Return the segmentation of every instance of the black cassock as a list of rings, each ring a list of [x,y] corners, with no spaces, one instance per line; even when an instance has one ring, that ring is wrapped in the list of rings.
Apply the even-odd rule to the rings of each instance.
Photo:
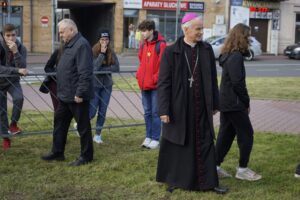
[[[187,84],[187,113],[186,120],[187,128],[185,141],[184,145],[175,144],[162,137],[158,161],[157,174],[156,181],[166,183],[170,186],[190,190],[208,190],[218,186],[219,184],[216,170],[215,153],[213,138],[209,125],[207,114],[205,107],[204,89],[203,87],[200,62],[198,62],[193,76],[194,80],[192,87],[189,87],[190,83],[186,78]],[[197,54],[197,45],[193,48],[183,42],[183,48],[187,55],[187,56],[191,70],[185,70],[189,75],[184,77],[191,77],[191,73],[194,71]],[[188,68],[186,59],[184,58],[186,65],[182,66]]]

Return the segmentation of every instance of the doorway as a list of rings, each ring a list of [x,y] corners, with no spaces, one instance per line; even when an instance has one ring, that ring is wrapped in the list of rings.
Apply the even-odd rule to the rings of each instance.
[[[257,39],[261,44],[262,51],[265,52],[267,51],[267,47],[268,29],[268,20],[262,19],[250,19],[251,35]]]

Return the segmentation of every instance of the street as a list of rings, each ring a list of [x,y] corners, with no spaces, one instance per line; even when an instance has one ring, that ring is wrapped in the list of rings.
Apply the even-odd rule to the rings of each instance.
[[[271,76],[282,77],[288,76],[293,77],[300,77],[300,60],[292,60],[282,55],[278,56],[267,55],[263,55],[256,58],[252,61],[246,61],[245,63],[247,76],[266,76],[273,77]],[[137,68],[139,62],[138,61],[137,56],[118,56],[120,64],[121,71],[135,71]],[[45,64],[47,61],[47,56],[43,56],[43,59],[40,59],[39,62],[33,62],[33,59],[29,59],[30,61],[28,65],[29,70],[35,73],[44,73],[43,69]],[[219,75],[222,70],[219,66],[217,60],[216,62],[218,67],[217,68]]]

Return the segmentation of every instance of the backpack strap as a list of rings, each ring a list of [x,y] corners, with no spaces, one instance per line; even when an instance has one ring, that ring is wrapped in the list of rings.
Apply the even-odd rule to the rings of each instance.
[[[160,55],[160,44],[162,43],[166,43],[166,41],[164,40],[160,40],[156,43],[155,48],[155,50],[158,56]],[[144,46],[144,42],[143,41],[140,47],[141,51],[143,51]]]

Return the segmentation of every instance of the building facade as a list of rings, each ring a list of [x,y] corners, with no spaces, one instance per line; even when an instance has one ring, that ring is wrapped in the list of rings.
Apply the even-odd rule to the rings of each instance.
[[[177,0],[13,0],[9,14],[0,11],[1,25],[9,21],[17,26],[19,39],[21,40],[30,52],[39,52],[50,53],[59,42],[57,23],[63,18],[72,18],[76,23],[80,32],[88,39],[92,46],[97,40],[97,35],[99,28],[108,29],[111,33],[111,38],[115,51],[119,53],[128,48],[129,26],[132,23],[136,28],[140,22],[145,19],[153,19],[156,23],[156,27],[166,39],[167,42],[173,42],[176,38],[182,34],[180,26],[176,26],[176,20],[180,21],[184,14],[188,12],[195,12],[201,14],[204,20],[204,38],[215,35],[223,35],[227,33],[229,28],[236,23],[240,22],[245,23],[250,25],[252,29],[252,34],[261,42],[263,51],[269,53],[275,54],[282,53],[283,48],[288,44],[296,42],[300,40],[300,9],[298,0],[290,0],[286,1],[280,0],[181,0],[180,7],[180,11],[176,10],[177,4]]]
[[[300,1],[298,0],[289,0],[281,3],[281,7],[280,7],[282,15],[281,16],[282,22],[280,26],[279,43],[279,53],[283,53],[284,48],[289,45],[296,43],[300,43]]]

